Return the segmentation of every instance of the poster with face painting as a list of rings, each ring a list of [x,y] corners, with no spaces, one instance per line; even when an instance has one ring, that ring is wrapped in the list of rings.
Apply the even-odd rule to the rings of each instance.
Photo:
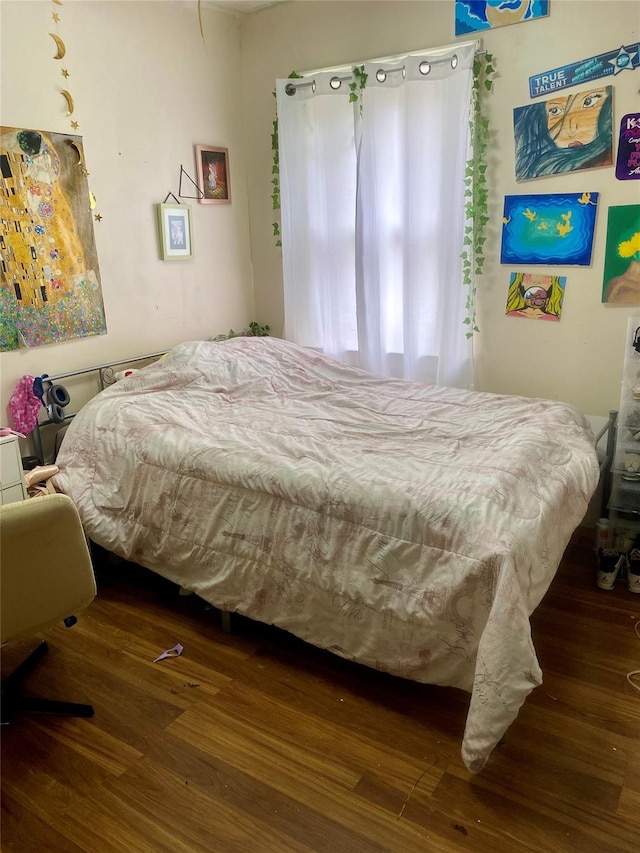
[[[525,273],[511,273],[505,313],[507,316],[552,321],[560,321],[566,282],[566,277],[553,275]]]
[[[616,178],[620,180],[640,179],[640,113],[632,113],[624,116],[621,121],[616,166]]]
[[[107,330],[94,231],[82,137],[27,128],[0,127],[0,252],[2,259],[0,270],[0,351],[16,350],[104,334]]]
[[[611,165],[613,161],[612,86],[592,88],[569,94],[559,94],[548,100],[514,108],[515,167],[517,180],[521,181],[566,172]]]

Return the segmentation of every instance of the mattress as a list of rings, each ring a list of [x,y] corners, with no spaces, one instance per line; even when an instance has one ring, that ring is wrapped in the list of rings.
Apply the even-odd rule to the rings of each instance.
[[[285,629],[312,644],[368,666],[420,682],[457,687],[471,693],[461,755],[470,773],[479,772],[541,676],[528,619],[550,585],[569,540],[585,513],[599,475],[593,435],[581,413],[569,405],[554,401],[476,392],[374,376],[288,342],[272,338],[241,337],[219,342],[195,341],[178,345],[165,358],[98,394],[73,419],[57,458],[56,488],[74,498],[88,536],[102,546],[187,588],[213,605]]]

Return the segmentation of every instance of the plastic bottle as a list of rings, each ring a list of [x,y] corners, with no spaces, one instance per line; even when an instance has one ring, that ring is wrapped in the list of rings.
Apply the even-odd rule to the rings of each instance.
[[[602,548],[610,547],[609,542],[610,528],[609,519],[605,518],[601,518],[597,521],[596,528],[596,551]]]

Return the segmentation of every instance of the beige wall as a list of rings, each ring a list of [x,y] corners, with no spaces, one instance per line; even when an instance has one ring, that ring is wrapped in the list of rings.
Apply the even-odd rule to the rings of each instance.
[[[167,347],[182,340],[206,337],[255,319],[281,332],[283,318],[281,260],[272,235],[271,146],[275,79],[295,69],[301,71],[453,42],[453,0],[374,2],[288,2],[242,17],[202,4],[205,44],[200,35],[196,2],[119,2],[115,0],[65,0],[58,30],[67,44],[68,87],[73,94],[93,190],[103,219],[95,228],[108,328],[106,336],[0,354],[0,425],[6,423],[6,402],[20,375],[58,372]],[[612,167],[516,184],[513,174],[512,108],[528,103],[528,76],[640,40],[639,2],[552,0],[550,18],[484,33],[485,46],[495,54],[499,76],[489,101],[493,140],[490,156],[490,224],[485,275],[479,280],[479,334],[476,341],[477,384],[484,390],[564,399],[589,414],[603,414],[618,404],[626,317],[638,311],[600,304],[607,206],[640,202],[638,182],[616,182]],[[509,268],[499,265],[499,237],[504,193],[565,191],[601,192],[593,262],[590,268],[553,268],[568,279],[562,322],[554,325],[504,317]],[[0,119],[4,125],[70,133],[61,96],[60,63],[53,60],[51,2],[2,0],[0,7],[1,66]],[[171,191],[177,195],[180,164],[194,177],[194,144],[222,145],[230,149],[233,205],[200,205],[193,200],[195,259],[190,262],[162,262],[158,259],[154,207]],[[638,108],[639,70],[607,79],[615,86],[615,120]]]
[[[59,90],[66,86],[73,95],[90,176],[88,181],[103,219],[94,225],[108,328],[107,335],[1,354],[0,426],[7,424],[6,404],[19,376],[56,373],[169,347],[177,342],[210,336],[247,323],[254,313],[244,149],[238,81],[240,74],[240,18],[211,8],[203,8],[204,44],[200,31],[196,2],[134,2],[67,0],[60,7],[49,2],[0,2],[1,50],[0,122],[4,125],[73,134]],[[180,165],[195,179],[194,144],[228,147],[230,154],[232,205],[202,205],[193,200],[182,199],[192,206],[195,256],[193,261],[169,262],[159,261],[154,204],[164,201],[169,191],[178,196]],[[61,15],[57,31],[66,43],[67,53],[62,61],[54,61],[55,46],[48,33],[56,31],[52,10]],[[185,180],[182,192],[193,195],[196,191]],[[66,67],[72,75],[64,82],[60,67]]]
[[[490,210],[486,271],[478,283],[479,332],[475,349],[478,387],[482,390],[563,399],[589,414],[603,414],[618,406],[627,317],[639,310],[600,304],[608,206],[640,202],[640,182],[616,180],[612,167],[517,183],[514,176],[513,108],[529,103],[529,76],[640,41],[640,2],[552,0],[550,17],[484,32],[484,46],[495,55],[498,72],[494,92],[488,98],[491,127],[491,150],[489,156]],[[280,255],[272,237],[270,132],[275,108],[271,94],[276,77],[285,77],[293,70],[302,71],[455,42],[453,0],[421,2],[290,2],[255,13],[242,26],[243,91],[246,135],[252,146],[248,167],[252,244],[257,318],[280,330],[283,312]],[[586,190],[601,193],[591,267],[552,268],[555,273],[568,276],[563,315],[559,324],[504,317],[510,268],[499,264],[502,209],[505,193],[581,192]],[[639,109],[640,71],[626,71],[605,80],[614,86],[614,133],[623,115]]]

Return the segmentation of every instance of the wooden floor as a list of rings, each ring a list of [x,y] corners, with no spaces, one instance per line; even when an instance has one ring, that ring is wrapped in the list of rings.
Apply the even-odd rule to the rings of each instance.
[[[627,682],[626,672],[640,668],[640,643],[633,626],[640,618],[640,600],[622,584],[610,593],[596,590],[591,536],[572,542],[549,593],[532,618],[534,641],[546,680],[530,697],[481,775],[469,776],[459,752],[469,697],[456,690],[418,685],[368,670],[308,646],[279,631],[238,619],[232,636],[221,631],[220,615],[195,598],[180,598],[172,585],[127,564],[100,570],[100,594],[71,630],[59,626],[46,635],[51,649],[26,682],[30,692],[95,704],[95,716],[91,720],[43,716],[19,717],[2,729],[2,849],[5,853],[207,851],[211,853],[411,851],[549,851],[640,851],[640,694]],[[185,647],[182,656],[153,664],[155,656],[179,642]],[[4,673],[22,647],[3,650]]]

